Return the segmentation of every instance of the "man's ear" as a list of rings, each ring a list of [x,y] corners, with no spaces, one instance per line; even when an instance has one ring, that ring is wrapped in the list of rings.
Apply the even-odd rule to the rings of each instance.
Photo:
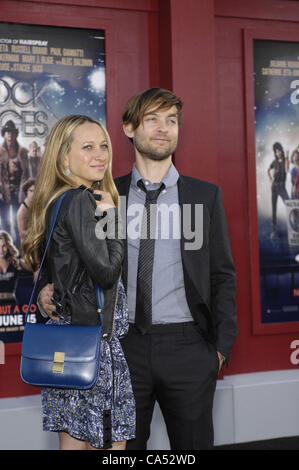
[[[123,124],[123,130],[126,136],[131,139],[132,138],[134,137],[134,131],[132,127],[132,124],[130,123],[126,124]]]

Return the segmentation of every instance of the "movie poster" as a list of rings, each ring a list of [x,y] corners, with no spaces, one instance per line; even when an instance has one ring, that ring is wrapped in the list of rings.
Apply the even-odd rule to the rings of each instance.
[[[255,119],[256,151],[256,171],[259,243],[261,299],[261,323],[278,323],[299,321],[299,160],[299,43],[264,40],[254,40]]]
[[[105,75],[105,40],[103,31],[0,23],[0,212],[0,342],[8,343],[21,341],[24,327],[24,318],[33,285],[33,277],[26,267],[22,256],[21,245],[26,229],[26,218],[34,190],[34,183],[50,129],[57,120],[68,114],[87,114],[99,120],[105,125],[106,108]],[[35,321],[36,306],[32,304],[31,321]]]

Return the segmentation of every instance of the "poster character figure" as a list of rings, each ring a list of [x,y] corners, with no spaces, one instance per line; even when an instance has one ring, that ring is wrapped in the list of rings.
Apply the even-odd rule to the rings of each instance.
[[[0,305],[6,305],[15,303],[15,287],[18,276],[21,272],[27,270],[26,266],[24,262],[19,256],[19,251],[15,246],[13,242],[12,237],[8,233],[4,231],[0,231]]]
[[[297,208],[293,208],[295,209],[292,209],[289,215],[289,221],[292,229],[297,233],[299,233],[299,209]]]
[[[24,194],[25,194],[25,198],[22,202],[17,212],[17,220],[18,230],[21,241],[23,241],[26,232],[28,216],[28,212],[31,205],[32,199],[34,194],[35,184],[35,178],[29,178],[23,185],[22,189]]]
[[[37,143],[36,141],[32,141],[29,145],[29,152],[28,156],[29,160],[29,165],[30,175],[32,178],[36,178],[41,159],[42,156],[40,147]]]
[[[12,120],[8,120],[1,130],[1,134],[4,140],[0,149],[0,161],[1,213],[1,225],[2,229],[11,234],[17,246],[19,245],[19,238],[17,226],[16,213],[23,198],[22,189],[23,184],[29,177],[28,150],[20,145],[17,139],[19,132]]]
[[[269,167],[267,171],[271,182],[272,182],[271,190],[272,212],[272,232],[271,237],[276,237],[277,221],[277,204],[279,195],[283,201],[288,200],[289,196],[286,189],[286,177],[289,170],[289,161],[288,152],[286,156],[282,145],[278,142],[273,144],[274,159]]]
[[[298,170],[296,178],[294,182],[294,199],[299,199],[299,172]]]
[[[294,199],[299,199],[299,150],[298,148],[293,151],[291,158],[291,162],[293,165],[290,171],[292,187],[291,192],[291,198]]]

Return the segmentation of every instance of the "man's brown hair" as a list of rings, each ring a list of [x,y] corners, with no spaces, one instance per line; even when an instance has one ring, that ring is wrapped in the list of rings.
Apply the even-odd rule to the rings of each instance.
[[[148,110],[151,109],[156,111],[162,109],[167,109],[176,106],[178,114],[178,122],[180,125],[183,103],[173,92],[160,88],[150,88],[130,98],[125,107],[122,118],[123,120],[123,124],[132,124],[132,131],[138,128]]]

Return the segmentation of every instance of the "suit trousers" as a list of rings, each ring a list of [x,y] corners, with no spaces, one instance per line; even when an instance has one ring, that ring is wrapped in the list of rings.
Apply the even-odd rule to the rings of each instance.
[[[130,325],[128,335],[121,340],[123,350],[129,366],[136,405],[136,439],[127,442],[127,450],[146,450],[150,433],[150,428],[155,402],[159,403],[165,422],[170,443],[172,450],[204,450],[213,448],[213,432],[212,411],[215,388],[218,375],[219,361],[215,347],[204,339],[194,322],[153,325],[150,332],[144,335],[140,334],[136,329],[134,325]]]

